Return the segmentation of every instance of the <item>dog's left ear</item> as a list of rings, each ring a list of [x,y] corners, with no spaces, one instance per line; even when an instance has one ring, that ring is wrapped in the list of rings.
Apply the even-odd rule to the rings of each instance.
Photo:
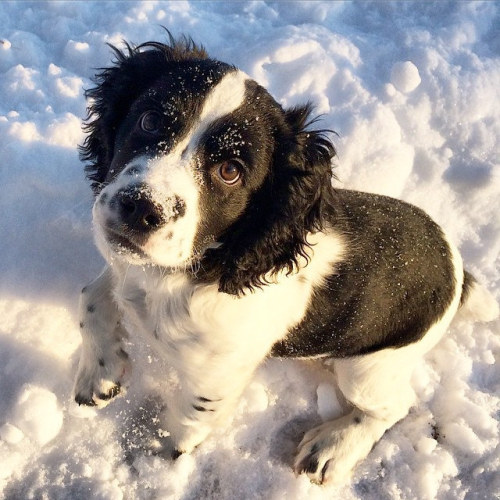
[[[291,108],[285,112],[286,121],[290,127],[292,134],[292,140],[296,145],[292,148],[288,159],[289,167],[297,173],[298,182],[292,183],[291,190],[292,196],[291,201],[297,201],[296,196],[300,200],[306,198],[300,210],[304,210],[304,227],[306,232],[319,230],[323,229],[324,208],[328,205],[333,209],[333,197],[332,180],[334,176],[332,170],[332,160],[336,155],[336,150],[329,137],[335,133],[331,130],[310,128],[319,120],[319,117],[311,118],[313,106],[309,103],[303,106]]]
[[[221,247],[208,253],[202,267],[210,274],[211,263],[217,262],[211,277],[219,280],[219,291],[239,296],[256,287],[261,287],[273,281],[276,275],[281,272],[289,274],[296,270],[300,260],[308,260],[310,253],[307,234],[324,229],[326,212],[334,208],[334,192],[332,186],[332,168],[331,161],[335,154],[335,148],[327,136],[330,131],[309,129],[316,120],[310,120],[311,108],[310,104],[285,111],[282,122],[276,126],[275,149],[271,166],[264,184],[252,197],[245,212],[223,237]]]

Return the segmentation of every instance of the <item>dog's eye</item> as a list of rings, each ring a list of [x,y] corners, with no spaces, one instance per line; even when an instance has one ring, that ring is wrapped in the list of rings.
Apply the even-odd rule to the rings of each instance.
[[[241,165],[238,161],[234,160],[224,161],[219,167],[218,170],[218,174],[222,181],[228,185],[232,185],[236,184],[239,180],[241,176]]]
[[[162,117],[158,112],[154,111],[148,111],[142,115],[139,121],[140,126],[143,131],[149,133],[156,133],[160,130],[162,122]]]

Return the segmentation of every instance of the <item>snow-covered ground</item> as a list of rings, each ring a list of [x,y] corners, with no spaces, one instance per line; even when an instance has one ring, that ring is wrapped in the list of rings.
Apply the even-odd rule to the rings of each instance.
[[[314,363],[270,360],[258,370],[232,421],[191,455],[172,462],[144,453],[140,445],[155,429],[158,394],[168,395],[176,377],[142,345],[130,346],[136,361],[135,377],[127,395],[102,410],[79,407],[72,401],[72,387],[80,341],[76,306],[79,288],[97,274],[104,263],[93,246],[90,219],[92,197],[75,149],[82,137],[80,122],[86,111],[82,88],[88,87],[95,68],[109,64],[111,53],[105,42],[164,40],[163,24],[175,34],[186,33],[205,45],[212,56],[236,64],[265,86],[285,107],[311,99],[324,116],[322,126],[337,130],[339,185],[401,197],[426,209],[445,229],[461,250],[468,269],[500,299],[500,3],[496,2],[231,2],[1,2],[0,7],[0,496],[9,499],[325,499],[492,499],[500,496],[499,412],[500,408],[499,321],[485,325],[456,320],[445,338],[415,373],[414,383],[421,400],[406,419],[387,432],[355,474],[351,484],[339,488],[313,485],[303,476],[296,478],[289,467],[294,448],[305,429],[340,412],[332,380]]]

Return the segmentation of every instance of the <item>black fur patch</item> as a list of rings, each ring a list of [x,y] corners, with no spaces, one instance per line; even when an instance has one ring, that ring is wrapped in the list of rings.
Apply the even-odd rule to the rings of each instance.
[[[78,405],[93,406],[97,406],[97,404],[93,399],[92,397],[88,398],[81,395],[82,394],[77,394],[75,397],[75,401]]]
[[[101,393],[98,395],[99,399],[100,399],[104,401],[109,400],[117,396],[121,391],[121,385],[118,381],[107,393]]]
[[[335,194],[331,186],[333,176],[331,162],[336,152],[327,135],[331,131],[311,129],[315,119],[311,118],[312,106],[307,105],[283,111],[264,89],[253,82],[247,82],[247,99],[252,103],[259,102],[258,114],[267,118],[252,123],[252,127],[244,127],[244,123],[252,120],[256,112],[250,104],[242,107],[228,123],[241,123],[242,139],[246,145],[259,145],[258,156],[254,147],[241,147],[242,158],[249,167],[243,174],[244,185],[225,205],[223,213],[228,213],[221,229],[221,206],[212,204],[218,215],[213,219],[220,224],[211,231],[222,245],[205,253],[195,280],[206,282],[218,281],[220,292],[236,295],[242,295],[267,284],[263,276],[284,270],[290,273],[295,270],[301,257],[306,257],[306,237],[309,232],[323,229],[325,225],[326,206],[333,212]],[[207,150],[213,154],[220,145],[207,142]],[[202,206],[210,206],[209,202],[201,199]]]
[[[336,214],[331,216],[331,224],[347,239],[347,254],[345,259],[317,290],[304,319],[284,340],[275,344],[272,350],[272,355],[297,357],[328,354],[334,357],[344,357],[365,354],[391,347],[401,347],[420,340],[432,324],[441,317],[453,298],[455,287],[454,269],[449,248],[439,227],[420,209],[392,198],[351,191],[337,190],[338,205]]]
[[[314,474],[316,473],[319,467],[319,460],[316,456],[308,455],[302,462],[299,467],[299,470],[302,472]]]

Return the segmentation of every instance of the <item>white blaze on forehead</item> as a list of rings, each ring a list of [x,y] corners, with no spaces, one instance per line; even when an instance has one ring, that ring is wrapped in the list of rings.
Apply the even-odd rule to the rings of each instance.
[[[198,120],[193,127],[176,147],[172,154],[176,151],[184,151],[187,147],[191,150],[196,146],[200,138],[213,122],[233,112],[243,104],[246,90],[245,82],[250,79],[248,75],[238,69],[226,74],[218,84],[210,91],[205,100]]]
[[[249,78],[244,72],[237,70],[225,75],[222,79],[209,93],[204,103],[202,111],[200,115],[200,124],[207,121],[213,121],[236,110],[243,103],[246,88],[245,83]]]

